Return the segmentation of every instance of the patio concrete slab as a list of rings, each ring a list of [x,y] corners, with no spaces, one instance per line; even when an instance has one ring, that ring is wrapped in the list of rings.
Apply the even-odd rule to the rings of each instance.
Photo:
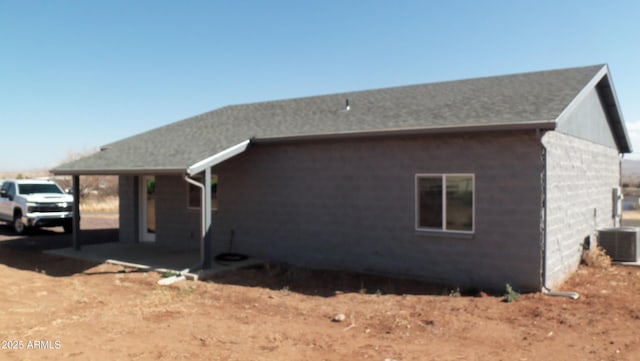
[[[129,267],[160,272],[170,272],[183,273],[187,279],[198,280],[203,280],[221,272],[261,264],[265,261],[250,258],[240,262],[213,262],[211,269],[200,270],[200,251],[181,251],[173,249],[169,249],[150,244],[113,242],[101,244],[83,246],[81,250],[76,250],[72,247],[44,251],[45,253],[84,260],[117,264]]]

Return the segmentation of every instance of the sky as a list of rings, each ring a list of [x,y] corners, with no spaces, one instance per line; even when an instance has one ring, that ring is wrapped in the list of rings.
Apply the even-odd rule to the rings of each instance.
[[[524,1],[390,1],[366,0],[276,1],[60,0],[56,1],[0,0],[0,172],[49,169],[77,156],[95,151],[102,145],[226,105],[460,79],[608,63],[632,144],[638,152],[626,158],[640,158],[640,0]]]

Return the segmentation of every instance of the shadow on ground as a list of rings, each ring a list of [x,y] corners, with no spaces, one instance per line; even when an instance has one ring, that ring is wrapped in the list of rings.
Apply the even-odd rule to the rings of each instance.
[[[9,226],[0,224],[0,263],[13,268],[37,272],[57,277],[66,276],[82,272],[97,265],[99,263],[43,254],[40,252],[47,250],[71,247],[73,246],[72,236],[52,228],[34,229],[24,235],[15,235]],[[81,243],[85,245],[112,242],[118,240],[118,229],[91,229],[81,231]]]
[[[260,266],[234,270],[214,275],[207,281],[222,284],[229,284],[247,287],[261,287],[284,292],[292,292],[321,297],[330,297],[343,293],[377,294],[414,295],[438,295],[449,296],[453,294],[475,296],[481,293],[476,289],[462,290],[415,280],[387,277],[350,272],[338,271],[315,270],[280,264],[266,263]]]
[[[258,287],[322,297],[331,297],[342,293],[414,295],[465,295],[474,296],[479,294],[479,290],[471,289],[465,290],[413,280],[364,274],[352,272],[317,270],[267,262],[253,267],[226,271],[209,277],[209,282],[250,287]],[[52,228],[36,229],[23,236],[16,236],[8,225],[0,225],[0,263],[13,268],[37,272],[56,277],[62,277],[85,272],[102,262],[83,260],[56,255],[42,254],[43,251],[73,247],[72,235],[62,233],[60,229]],[[92,245],[118,241],[118,228],[113,229],[82,229],[80,236],[82,245]]]
[[[0,263],[12,268],[40,273],[55,277],[63,277],[81,273],[98,265],[98,263],[88,261],[66,258],[67,257],[49,255],[36,252],[13,250],[8,250],[2,249],[0,252]]]
[[[72,247],[73,245],[72,235],[61,232],[57,229],[51,228],[31,229],[26,235],[16,235],[12,232],[10,227],[5,225],[0,225],[0,249],[5,249],[29,251],[39,252],[45,250]],[[81,230],[80,235],[81,244],[86,245],[114,242],[118,240],[118,229],[90,229],[88,230]]]

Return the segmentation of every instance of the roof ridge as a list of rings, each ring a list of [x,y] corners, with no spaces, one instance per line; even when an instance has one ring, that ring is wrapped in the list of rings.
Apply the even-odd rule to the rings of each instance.
[[[337,96],[342,96],[354,94],[367,93],[382,91],[388,91],[400,89],[436,85],[492,79],[500,79],[517,76],[534,75],[557,72],[576,71],[590,68],[599,69],[607,65],[606,63],[574,67],[570,67],[555,69],[537,70],[521,72],[517,72],[506,74],[481,76],[468,78],[463,78],[430,82],[425,82],[391,86],[385,86],[377,88],[362,89],[309,95],[305,96],[267,100],[252,102],[237,103],[231,104],[202,113],[200,115],[208,113],[225,108],[231,108],[243,106],[275,103],[300,100]]]

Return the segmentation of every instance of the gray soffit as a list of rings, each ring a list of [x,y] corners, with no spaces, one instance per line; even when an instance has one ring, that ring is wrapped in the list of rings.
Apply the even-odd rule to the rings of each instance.
[[[351,137],[368,135],[426,133],[512,129],[554,129],[558,117],[606,65],[584,67],[463,80],[343,93],[284,100],[228,106],[161,127],[106,145],[100,152],[60,166],[52,171],[57,174],[147,174],[184,173],[198,163],[211,159],[237,145],[251,139],[255,142],[328,137]]]

